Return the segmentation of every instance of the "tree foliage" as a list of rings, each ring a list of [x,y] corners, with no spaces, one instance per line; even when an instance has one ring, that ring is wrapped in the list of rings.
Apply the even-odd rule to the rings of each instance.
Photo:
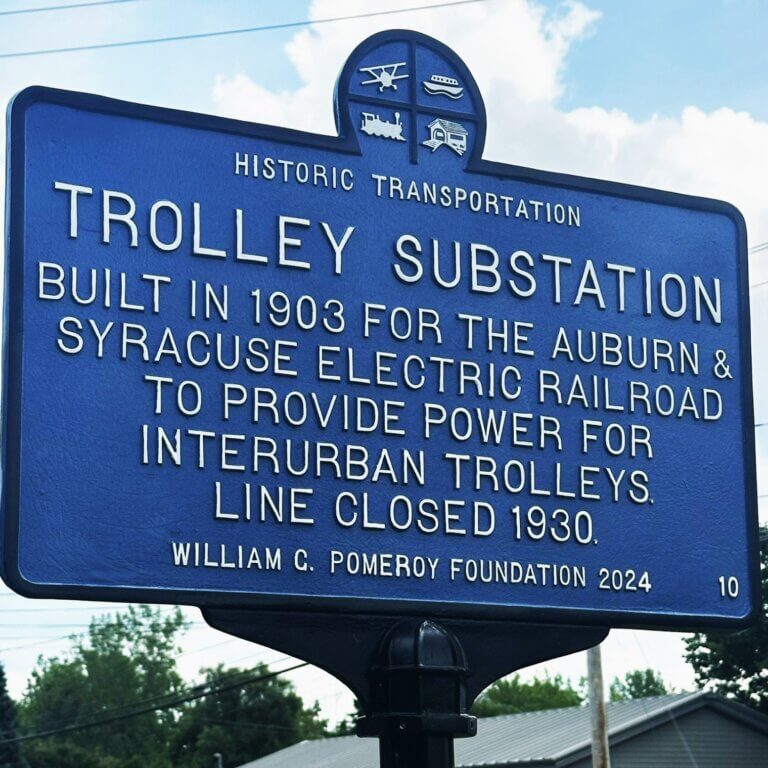
[[[698,633],[687,639],[685,658],[693,667],[697,685],[701,688],[714,691],[731,698],[736,699],[763,712],[768,713],[768,622],[768,527],[761,529],[761,549],[760,560],[762,595],[761,608],[753,626],[743,631],[735,633],[716,632]]]
[[[0,768],[16,768],[20,763],[19,743],[12,740],[17,737],[17,716],[15,704],[8,694],[4,665],[0,664]]]
[[[332,733],[333,736],[343,736],[355,734],[355,729],[357,720],[364,715],[361,704],[356,697],[353,702],[353,711],[348,714],[346,718],[338,722]]]
[[[38,733],[122,714],[140,703],[183,692],[184,684],[176,669],[175,657],[178,652],[178,635],[186,626],[179,609],[168,613],[144,606],[92,620],[84,640],[73,639],[73,646],[65,658],[41,659],[33,672],[20,708],[21,722],[26,732]],[[30,768],[71,768],[171,768],[165,747],[174,723],[174,712],[167,710],[117,721],[88,729],[62,733],[24,743],[23,751]]]
[[[621,679],[616,676],[610,686],[610,701],[618,701],[646,698],[646,697],[664,695],[669,691],[660,673],[649,668],[630,671]]]
[[[249,670],[219,667],[204,670],[204,681],[191,689],[180,677],[176,666],[180,635],[187,627],[181,611],[143,606],[92,621],[84,639],[73,638],[71,650],[65,656],[38,660],[19,709],[21,730],[28,734],[56,733],[23,742],[22,759],[8,765],[40,768],[211,768],[216,751],[221,753],[226,767],[236,766],[303,739],[326,735],[326,723],[318,717],[319,705],[307,708],[289,682],[271,675],[254,683],[253,678],[270,673],[264,664]],[[137,709],[172,703],[172,707],[124,718]],[[221,688],[184,704],[175,700],[180,696]],[[108,721],[83,730],[76,726],[101,720]],[[0,729],[2,725],[3,701],[0,694]]]
[[[472,708],[472,715],[484,717],[581,705],[583,699],[582,694],[560,675],[551,676],[547,675],[542,678],[535,677],[529,682],[523,682],[518,673],[510,677],[498,680],[486,689],[478,698]]]
[[[188,627],[181,611],[139,606],[93,620],[84,637],[72,636],[70,649],[63,657],[39,658],[18,708],[7,694],[4,669],[0,663],[0,768],[211,768],[216,752],[223,754],[223,766],[231,768],[300,741],[328,735],[327,722],[319,717],[319,704],[306,707],[290,682],[278,677],[263,663],[252,669],[224,668],[203,669],[204,681],[191,687],[183,681],[176,667],[180,635]],[[18,736],[28,737],[21,742],[13,740]]]
[[[232,688],[228,684],[268,674],[269,669],[262,663],[253,670],[219,667],[205,670],[205,684],[228,689],[189,703],[182,712],[171,743],[172,764],[180,768],[209,768],[213,763],[213,755],[217,752],[222,753],[224,766],[237,766],[305,739],[317,738],[327,735],[326,723],[318,717],[319,705],[307,708],[289,681],[276,677],[271,677]]]

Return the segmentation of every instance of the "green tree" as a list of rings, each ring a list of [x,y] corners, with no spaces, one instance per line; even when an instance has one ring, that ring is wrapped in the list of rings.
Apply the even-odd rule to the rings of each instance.
[[[17,719],[16,706],[7,691],[7,683],[4,665],[0,662],[0,768],[15,768],[20,765],[20,754],[18,742],[13,741],[17,736]]]
[[[486,689],[475,702],[472,708],[472,714],[481,717],[485,717],[581,705],[583,699],[581,693],[559,675],[540,678],[535,677],[529,682],[523,682],[518,673],[510,677],[498,680]]]
[[[646,698],[646,697],[664,695],[669,691],[660,673],[649,668],[627,672],[622,680],[616,676],[610,686],[610,701],[618,701]]]
[[[348,714],[347,717],[340,721],[332,733],[333,736],[343,736],[355,734],[355,726],[358,719],[364,715],[359,699],[355,698],[353,704],[353,711]]]
[[[765,672],[768,667],[768,528],[764,527],[760,531],[761,541],[760,563],[762,595],[761,608],[753,626],[743,631],[735,633],[716,632],[698,633],[687,639],[685,657],[694,669],[696,682],[698,686],[740,701],[768,714],[768,677]]]
[[[73,638],[72,648],[64,658],[41,659],[33,672],[20,708],[20,721],[26,733],[51,731],[129,712],[133,706],[183,692],[185,685],[175,669],[179,633],[185,629],[185,621],[179,608],[170,612],[141,606],[93,620],[84,639]],[[31,768],[167,768],[171,767],[167,746],[175,720],[175,712],[166,710],[117,721],[87,729],[61,733],[24,742],[23,753]]]
[[[172,740],[171,751],[173,765],[179,768],[209,768],[213,763],[213,755],[217,752],[222,754],[226,768],[240,765],[305,739],[318,738],[327,735],[326,722],[320,719],[318,705],[307,708],[289,681],[274,676],[234,687],[228,687],[234,682],[269,674],[268,666],[261,664],[251,670],[219,667],[203,670],[206,686],[227,688],[189,703],[183,709]]]

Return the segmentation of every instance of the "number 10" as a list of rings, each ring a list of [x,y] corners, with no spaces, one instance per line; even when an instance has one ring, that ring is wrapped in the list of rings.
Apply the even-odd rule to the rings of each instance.
[[[733,576],[725,577],[721,575],[718,579],[720,587],[720,592],[722,597],[728,597],[733,599],[737,597],[739,593],[739,582],[737,577]]]

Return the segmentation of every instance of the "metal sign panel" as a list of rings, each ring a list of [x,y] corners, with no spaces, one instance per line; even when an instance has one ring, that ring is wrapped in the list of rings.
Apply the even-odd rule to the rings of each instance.
[[[352,53],[336,86],[337,138],[39,88],[24,91],[11,103],[7,290],[4,489],[4,579],[24,595],[274,606],[670,627],[743,624],[756,601],[756,515],[745,226],[737,210],[721,202],[505,165],[482,159],[486,124],[482,98],[468,69],[452,51],[430,38],[405,31],[374,35]]]

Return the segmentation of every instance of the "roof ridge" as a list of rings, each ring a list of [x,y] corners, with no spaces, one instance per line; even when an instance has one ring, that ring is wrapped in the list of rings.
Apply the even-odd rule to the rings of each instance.
[[[540,715],[545,712],[550,713],[570,711],[571,710],[575,711],[580,709],[590,707],[589,703],[585,701],[580,704],[563,707],[548,708],[481,717],[479,719],[485,721],[499,720],[509,718]],[[619,701],[606,702],[609,706],[626,705],[642,701],[655,701],[661,699],[679,699],[683,697],[702,695],[707,693],[704,691],[682,692],[630,699]]]
[[[679,700],[683,698],[705,695],[705,691],[697,690],[699,691],[682,691],[673,693],[661,694],[650,696],[627,699],[615,701],[608,701],[607,705],[617,705],[628,704],[645,701],[674,700]]]
[[[554,709],[513,713],[482,719],[487,725],[487,743],[481,744],[483,733],[477,743],[479,750],[466,753],[472,763],[461,763],[466,767],[528,765],[552,765],[561,761],[581,760],[590,750],[588,704]],[[747,726],[753,727],[768,735],[768,717],[750,709],[745,705],[712,692],[699,690],[681,692],[611,703],[613,715],[608,715],[609,736],[612,744],[619,744],[708,707],[716,707],[721,716],[734,715]],[[306,756],[307,750],[319,749],[316,759],[324,764],[338,756],[346,766],[356,765],[361,754],[372,760],[376,745],[361,751],[362,741],[351,735],[324,738],[325,749],[315,740],[307,739],[277,752],[285,756],[268,766],[289,766]],[[531,740],[521,749],[512,748],[509,734],[514,731]],[[554,726],[562,727],[561,739],[551,739]],[[341,746],[338,741],[347,741]]]
[[[608,736],[616,735],[635,727],[643,722],[672,711],[672,706],[668,707],[658,707],[654,712],[643,712],[621,724],[612,728],[608,720]],[[668,700],[674,699],[677,704],[699,698],[704,699],[708,693],[704,691],[695,691],[672,694],[663,694],[651,697],[643,697],[608,703],[615,705],[638,703],[643,701],[664,699]],[[553,755],[553,759],[559,759],[591,745],[591,737]]]

